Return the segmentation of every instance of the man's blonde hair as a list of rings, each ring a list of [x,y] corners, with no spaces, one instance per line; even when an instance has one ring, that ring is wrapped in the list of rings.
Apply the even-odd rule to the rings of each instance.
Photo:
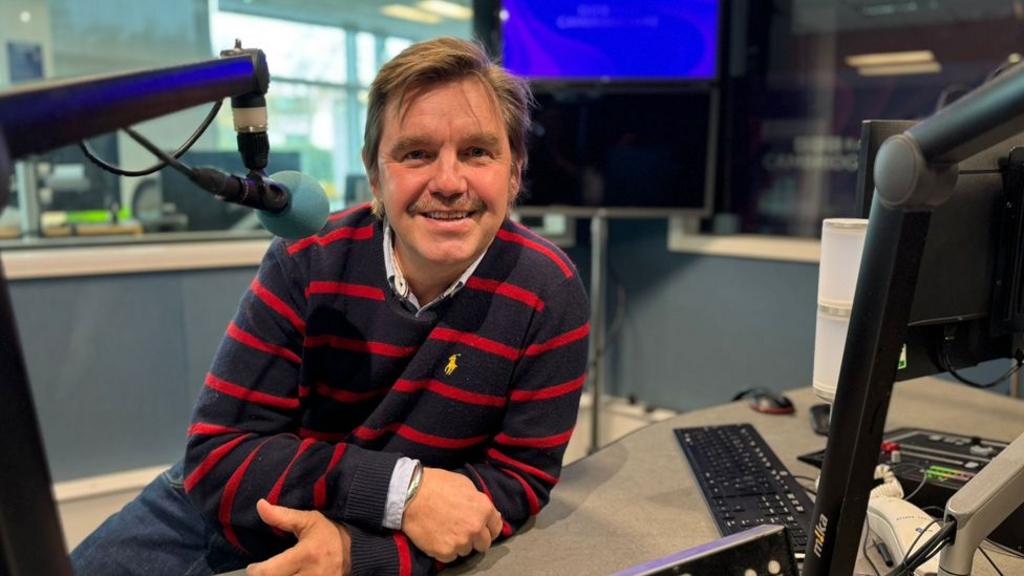
[[[401,110],[405,98],[419,91],[441,84],[472,78],[477,78],[492,96],[504,122],[514,163],[513,170],[524,168],[527,160],[526,141],[530,122],[529,109],[534,100],[525,81],[512,75],[489,58],[485,50],[479,43],[451,37],[442,37],[411,45],[383,66],[370,86],[363,152],[368,177],[373,183],[379,175],[378,156],[386,109],[391,102],[397,102],[397,110]],[[374,197],[373,212],[379,216],[383,214],[383,205]]]

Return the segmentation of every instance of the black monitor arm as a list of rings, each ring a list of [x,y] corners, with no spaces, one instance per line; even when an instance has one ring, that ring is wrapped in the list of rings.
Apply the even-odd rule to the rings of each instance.
[[[66,81],[52,81],[29,85],[0,94],[0,212],[7,205],[12,160],[41,152],[196,105],[260,91],[265,93],[269,77],[265,60],[261,51],[253,50],[215,60],[179,66]],[[0,268],[0,418],[5,436],[0,442],[0,575],[42,574],[68,576],[72,573],[66,554],[53,552],[66,550],[51,491],[51,481],[6,282]]]
[[[815,504],[813,533],[806,552],[803,576],[848,575],[853,571],[866,510],[901,349],[903,345],[932,210],[950,198],[958,175],[957,163],[1024,130],[1024,68],[1020,64],[927,119],[886,141],[876,155],[874,173],[876,187],[832,415],[829,437]]]

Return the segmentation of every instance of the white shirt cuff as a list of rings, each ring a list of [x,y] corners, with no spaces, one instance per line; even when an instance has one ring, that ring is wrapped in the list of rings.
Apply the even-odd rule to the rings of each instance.
[[[407,494],[412,475],[419,461],[406,457],[401,457],[396,462],[389,485],[386,501],[385,514],[382,524],[383,529],[401,530]]]

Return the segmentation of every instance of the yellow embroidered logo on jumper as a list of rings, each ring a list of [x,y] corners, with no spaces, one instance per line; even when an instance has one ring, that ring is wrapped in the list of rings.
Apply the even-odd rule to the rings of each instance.
[[[457,362],[457,358],[462,354],[453,354],[448,358],[448,362],[444,370],[446,375],[451,375],[458,367]]]

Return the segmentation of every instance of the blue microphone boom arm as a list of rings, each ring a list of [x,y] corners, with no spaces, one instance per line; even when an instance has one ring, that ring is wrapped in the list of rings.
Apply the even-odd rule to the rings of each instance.
[[[0,212],[8,203],[12,160],[45,151],[136,123],[204,103],[266,90],[269,78],[263,52],[246,50],[243,54],[193,64],[77,79],[35,83],[0,93]],[[0,418],[5,436],[0,442],[0,576],[24,576],[35,575],[70,576],[72,572],[51,491],[51,480],[5,277],[0,268]]]
[[[265,93],[270,80],[265,59],[261,51],[255,50],[214,60],[168,67],[66,80],[56,80],[27,84],[0,94],[0,131],[7,144],[8,153],[12,159],[43,152],[126,126],[201,104],[255,92]]]

